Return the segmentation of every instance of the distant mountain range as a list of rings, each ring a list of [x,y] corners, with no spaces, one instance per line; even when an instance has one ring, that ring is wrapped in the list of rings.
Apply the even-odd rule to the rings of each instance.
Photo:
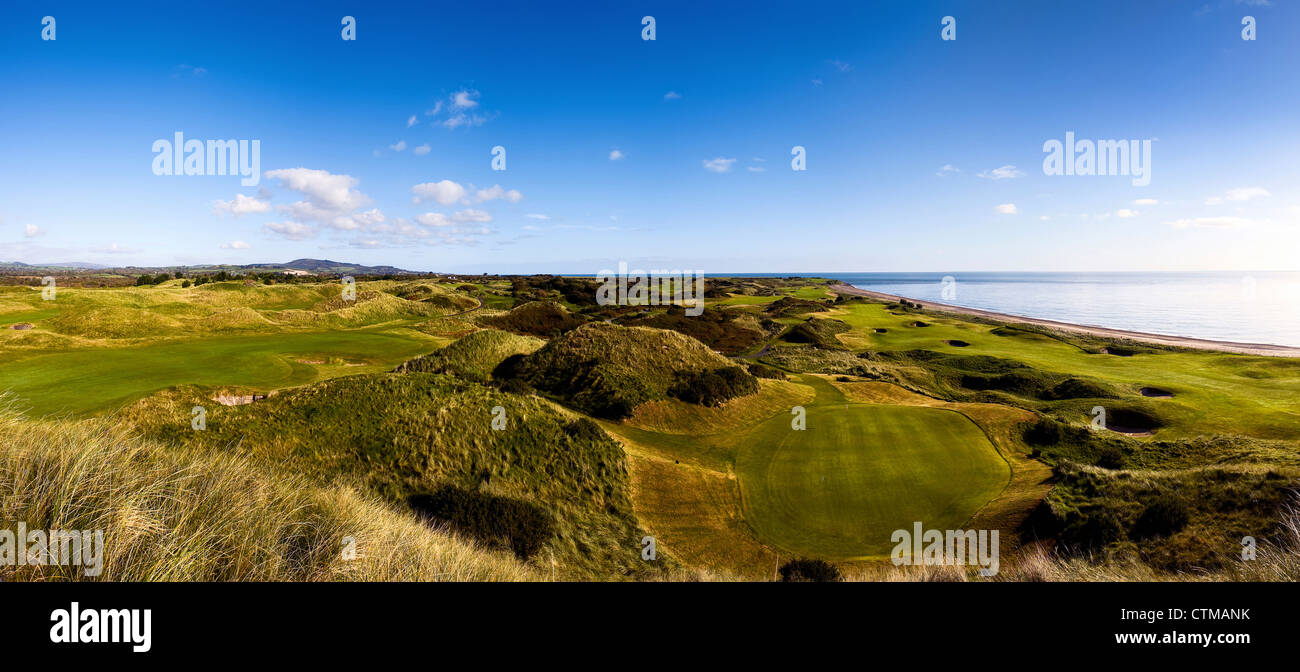
[[[27,264],[20,262],[0,262],[0,270],[32,271],[49,270],[92,270],[119,271],[126,274],[138,274],[148,272],[173,271],[198,272],[213,271],[245,271],[260,272],[301,271],[316,274],[355,274],[359,275],[414,274],[420,273],[391,266],[373,266],[319,259],[301,258],[282,264],[266,263],[239,265],[184,265],[153,267],[137,267],[133,266],[115,267],[85,262],[74,262]]]

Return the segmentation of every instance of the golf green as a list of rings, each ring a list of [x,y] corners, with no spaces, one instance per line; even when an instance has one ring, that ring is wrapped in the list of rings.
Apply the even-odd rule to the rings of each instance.
[[[887,555],[894,545],[889,539],[895,529],[910,529],[916,520],[928,528],[957,529],[1007,485],[1011,470],[975,423],[956,412],[932,408],[859,404],[820,404],[807,407],[806,430],[793,430],[790,416],[779,416],[754,428],[737,457],[737,469],[746,519],[760,539],[792,553],[827,559],[848,559]]]

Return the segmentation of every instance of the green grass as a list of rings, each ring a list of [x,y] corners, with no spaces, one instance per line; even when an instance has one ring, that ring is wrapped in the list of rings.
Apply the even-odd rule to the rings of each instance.
[[[1142,400],[1139,388],[1151,386],[1175,392],[1175,398],[1150,400],[1160,407],[1168,424],[1157,433],[1158,438],[1179,438],[1219,434],[1238,434],[1264,439],[1293,439],[1300,435],[1300,360],[1193,351],[1158,351],[1126,357],[1090,353],[1067,339],[1053,339],[1031,332],[1007,330],[995,335],[997,327],[924,312],[892,316],[883,304],[857,303],[830,315],[848,323],[856,330],[839,338],[855,350],[890,351],[925,349],[960,355],[990,355],[1019,361],[1041,370],[1090,378],[1115,386],[1125,399]],[[1073,409],[1077,422],[1088,423],[1087,409]],[[944,343],[951,338],[968,342],[970,347],[956,348]],[[928,327],[908,326],[918,320],[928,323]],[[888,333],[874,334],[873,328],[886,328]]]
[[[926,528],[957,529],[1006,485],[1010,474],[1008,466],[978,427],[967,418],[952,411],[919,407],[858,404],[817,404],[807,407],[807,428],[801,432],[791,429],[791,417],[779,416],[762,424],[748,435],[735,461],[747,520],[761,539],[791,553],[830,559],[850,559],[887,555],[892,547],[890,536],[895,529],[911,529],[913,521],[921,521]]]
[[[83,414],[121,406],[163,388],[181,384],[212,386],[244,386],[267,390],[304,384],[328,377],[327,368],[298,361],[337,358],[362,365],[341,368],[338,373],[356,374],[388,369],[430,348],[426,341],[377,331],[362,330],[321,333],[267,334],[247,336],[224,336],[120,348],[90,348],[37,353],[16,351],[0,354],[0,390],[11,390],[18,398],[20,405],[36,416],[60,413]]]

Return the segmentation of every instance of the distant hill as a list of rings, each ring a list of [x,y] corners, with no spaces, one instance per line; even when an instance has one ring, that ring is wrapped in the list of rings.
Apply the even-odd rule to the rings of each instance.
[[[0,269],[30,270],[41,269],[50,269],[65,270],[69,269],[82,270],[97,270],[109,268],[103,265],[86,262],[57,262],[51,263],[29,264],[14,261],[12,262],[0,262]]]
[[[319,259],[301,258],[285,263],[262,263],[241,265],[217,264],[183,265],[148,267],[125,266],[115,267],[85,262],[42,263],[28,264],[20,262],[0,262],[0,270],[32,272],[42,270],[111,270],[131,275],[164,271],[203,272],[210,271],[245,272],[267,272],[300,271],[314,274],[331,275],[416,275],[421,273],[385,265],[373,266]]]
[[[288,269],[306,271],[316,273],[400,274],[417,274],[418,272],[385,265],[381,266],[368,266],[357,264],[327,260],[305,258],[301,258],[282,264],[254,264],[238,267],[259,270],[271,270]]]

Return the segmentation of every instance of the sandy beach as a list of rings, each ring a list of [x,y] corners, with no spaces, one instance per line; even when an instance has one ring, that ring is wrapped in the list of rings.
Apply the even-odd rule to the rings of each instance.
[[[1121,339],[1155,344],[1243,354],[1288,357],[1300,357],[1300,348],[1280,345],[1243,343],[1173,336],[1115,329],[1013,315],[916,299],[862,289],[841,283],[829,287],[835,292],[890,301],[905,299],[922,304],[926,310],[973,316],[1010,323],[1031,324],[1067,332],[1079,333],[1108,338]]]

